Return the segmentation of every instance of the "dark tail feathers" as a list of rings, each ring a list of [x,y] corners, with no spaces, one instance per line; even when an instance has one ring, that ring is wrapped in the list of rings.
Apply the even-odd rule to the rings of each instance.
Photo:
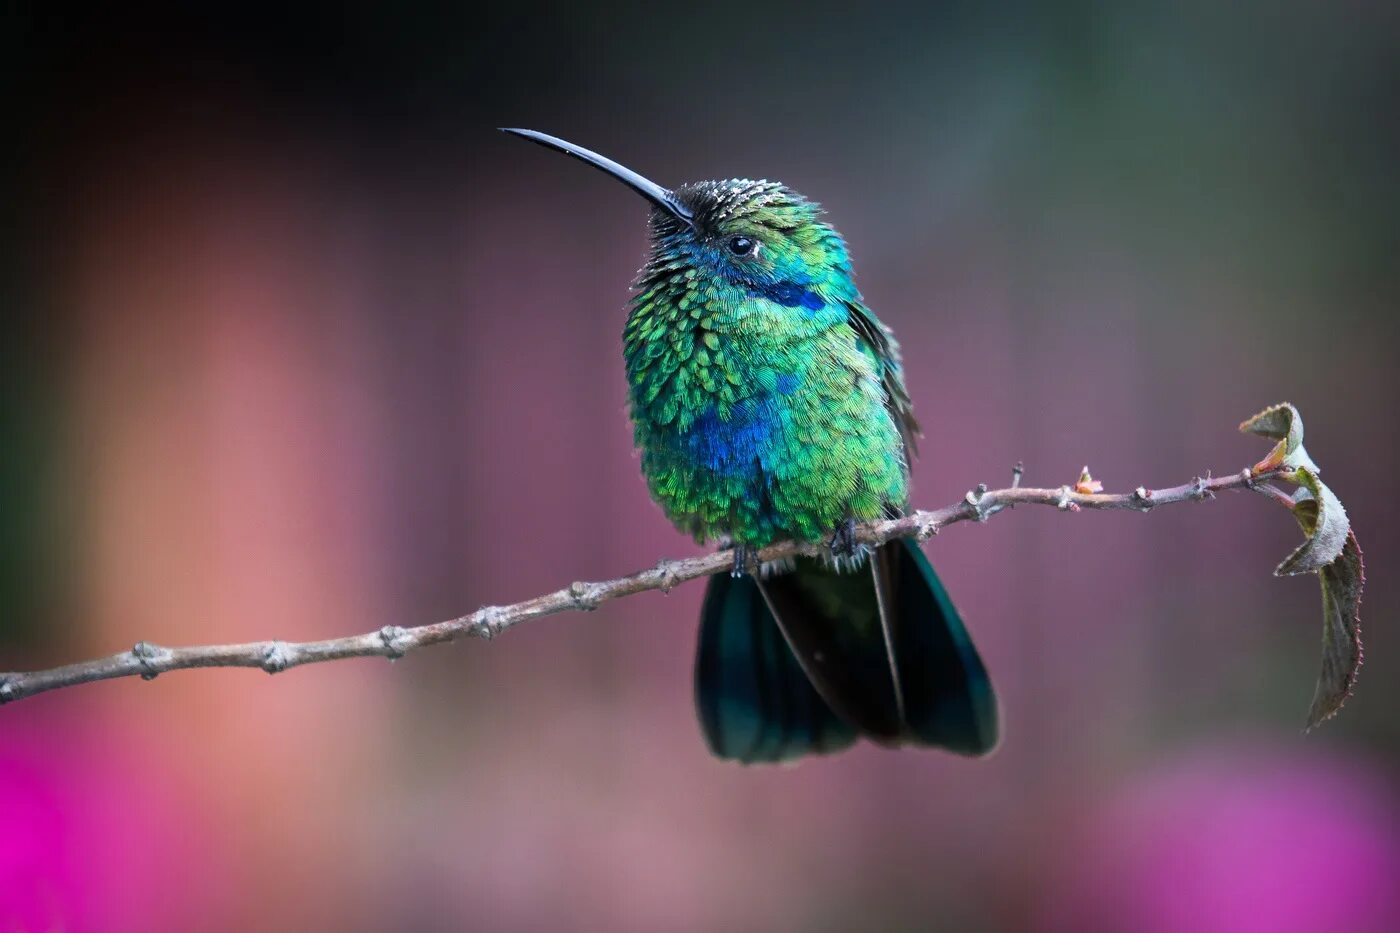
[[[781,761],[844,749],[861,733],[883,744],[934,745],[967,755],[984,755],[997,745],[999,729],[996,699],[986,670],[953,604],[917,544],[903,540],[880,547],[860,569],[842,574],[820,561],[800,559],[795,571],[764,580],[716,575],[710,579],[703,608],[696,668],[697,709],[708,744],[717,756],[747,763]]]

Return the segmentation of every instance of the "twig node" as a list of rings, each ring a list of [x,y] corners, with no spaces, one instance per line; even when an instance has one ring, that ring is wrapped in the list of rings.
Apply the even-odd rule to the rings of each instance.
[[[667,594],[677,583],[675,565],[673,561],[666,559],[661,559],[656,566],[656,571],[660,576],[659,589],[663,594]]]
[[[378,634],[386,652],[386,657],[391,661],[397,660],[405,655],[407,648],[406,642],[407,636],[406,630],[400,626],[386,625],[380,629]]]
[[[492,639],[500,632],[503,612],[502,608],[497,606],[489,606],[478,610],[471,629],[472,633],[478,637],[488,640]]]
[[[141,679],[147,681],[154,680],[160,672],[156,666],[158,661],[168,654],[166,650],[146,641],[140,641],[134,645],[131,654],[142,668]]]
[[[268,644],[263,653],[261,666],[263,670],[270,674],[280,673],[288,668],[291,659],[287,644],[282,641],[275,641]]]
[[[579,581],[575,581],[568,587],[568,592],[575,608],[581,611],[593,611],[599,606],[599,600],[595,586]]]

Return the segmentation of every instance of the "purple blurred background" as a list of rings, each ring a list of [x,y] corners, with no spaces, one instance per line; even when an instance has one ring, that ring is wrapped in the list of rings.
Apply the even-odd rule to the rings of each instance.
[[[942,506],[1024,460],[1031,485],[1070,483],[1085,462],[1113,491],[1241,469],[1266,449],[1234,425],[1267,404],[1290,399],[1305,413],[1310,449],[1352,514],[1371,571],[1362,618],[1368,653],[1357,694],[1335,722],[1300,736],[1318,662],[1317,583],[1268,575],[1299,538],[1290,516],[1254,495],[1141,515],[1022,511],[945,532],[926,547],[966,614],[1004,698],[1005,743],[986,761],[864,747],[794,768],[742,769],[709,759],[692,716],[690,680],[699,583],[400,660],[339,662],[289,672],[205,671],[87,686],[0,708],[0,929],[358,929],[1378,931],[1400,929],[1400,664],[1393,571],[1400,546],[1394,488],[1400,131],[1384,101],[1400,97],[1400,16],[1384,4],[1151,5],[953,5],[862,14],[724,3],[683,9],[617,4],[572,11],[229,10],[215,20],[131,11],[83,20],[12,10],[0,32],[11,146],[0,355],[0,670],[50,666],[132,645],[313,638],[433,621],[698,551],[650,504],[631,445],[619,348],[628,283],[645,250],[645,207],[599,174],[495,133],[495,125],[533,126],[596,148],[665,183],[735,175],[779,178],[823,203],[851,244],[865,298],[900,336],[925,437],[914,502]]]

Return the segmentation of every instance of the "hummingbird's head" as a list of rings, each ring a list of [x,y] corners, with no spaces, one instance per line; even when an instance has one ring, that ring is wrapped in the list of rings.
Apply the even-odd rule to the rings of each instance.
[[[700,272],[778,299],[781,303],[798,302],[806,290],[815,289],[829,297],[854,298],[848,250],[839,234],[821,219],[821,207],[783,185],[765,180],[732,179],[683,185],[673,193],[679,202],[690,210],[690,221],[683,221],[661,208],[655,208],[652,215],[653,257],[680,259]]]
[[[691,183],[669,190],[598,154],[555,137],[529,130],[504,130],[582,160],[623,182],[652,203],[652,252],[647,271],[693,271],[696,278],[722,282],[789,306],[819,306],[827,300],[856,298],[847,248],[839,233],[821,219],[821,207],[777,182],[737,179]]]

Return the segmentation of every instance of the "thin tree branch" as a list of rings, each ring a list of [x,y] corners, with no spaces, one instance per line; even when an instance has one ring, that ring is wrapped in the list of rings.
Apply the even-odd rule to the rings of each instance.
[[[507,606],[487,606],[470,614],[442,622],[406,628],[391,625],[366,634],[308,642],[267,641],[237,644],[168,648],[142,641],[128,651],[102,658],[39,671],[0,674],[0,704],[84,683],[131,676],[153,679],[159,674],[189,668],[222,667],[258,668],[273,674],[297,666],[356,657],[398,658],[415,649],[471,636],[488,639],[527,620],[572,610],[589,611],[613,599],[651,590],[667,591],[681,583],[731,569],[734,562],[732,550],[678,560],[663,560],[651,569],[603,582],[576,582],[563,589]],[[1268,492],[1267,481],[1286,471],[1283,467],[1251,474],[1250,470],[1218,478],[1199,477],[1187,484],[1154,491],[1141,487],[1128,494],[1080,493],[1070,485],[1052,489],[1020,486],[1022,468],[1018,463],[1011,487],[993,491],[981,484],[954,505],[857,527],[857,541],[873,546],[906,536],[926,540],[948,525],[969,520],[985,521],[1002,510],[1023,504],[1052,506],[1071,513],[1084,509],[1148,511],[1166,504],[1213,498],[1218,491],[1248,488]],[[788,541],[762,549],[756,557],[764,563],[800,555],[819,556],[824,546]]]

